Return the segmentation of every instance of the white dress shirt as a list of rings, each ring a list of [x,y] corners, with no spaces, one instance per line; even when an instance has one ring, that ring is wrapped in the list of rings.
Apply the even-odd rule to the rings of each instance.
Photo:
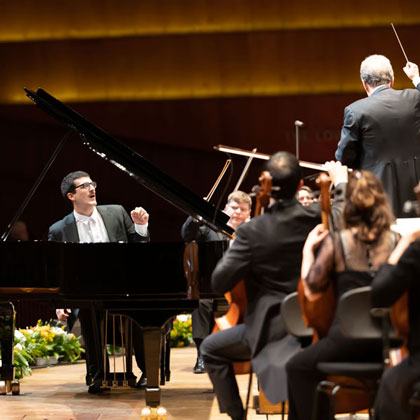
[[[79,238],[80,243],[92,243],[109,242],[108,234],[102,218],[96,207],[95,207],[93,212],[91,216],[86,216],[78,213],[74,210],[74,215],[76,222]],[[134,224],[135,229],[136,233],[142,236],[148,236],[148,223],[142,225]]]
[[[109,238],[102,218],[99,213],[95,207],[91,216],[86,216],[78,213],[74,210],[74,215],[76,222],[79,238],[80,243],[92,243],[109,242]]]

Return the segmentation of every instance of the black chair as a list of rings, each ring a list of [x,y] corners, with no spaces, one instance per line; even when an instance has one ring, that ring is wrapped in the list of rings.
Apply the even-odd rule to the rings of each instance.
[[[288,295],[283,299],[281,309],[281,314],[285,329],[290,334],[300,339],[309,343],[313,335],[313,329],[306,327],[303,321],[301,307],[299,301],[297,291]],[[282,420],[285,418],[286,410],[285,402],[282,402],[281,412]],[[250,378],[247,397],[247,405],[248,405],[251,386],[251,380]],[[258,397],[257,396],[254,400],[254,406],[259,406]],[[264,413],[267,418],[271,414]],[[262,413],[257,411],[258,414],[264,414]],[[272,414],[278,414],[277,412]]]
[[[330,397],[330,406],[329,419],[333,420],[335,412],[335,398],[340,389],[351,389],[366,392],[368,396],[368,404],[369,418],[372,418],[372,407],[381,376],[389,361],[389,351],[391,347],[400,347],[403,341],[397,337],[389,319],[389,310],[381,308],[372,309],[370,302],[371,287],[362,287],[345,292],[337,304],[336,317],[341,331],[344,336],[356,340],[370,340],[383,346],[383,362],[374,363],[352,362],[322,362],[317,364],[317,369],[327,376],[352,378],[360,382],[361,386],[354,386],[342,383],[327,381],[320,382],[317,389],[312,418],[316,418],[317,408],[319,403],[320,393],[327,393]]]
[[[313,329],[306,326],[303,321],[302,315],[302,311],[298,297],[298,293],[294,292],[286,296],[282,302],[281,313],[284,325],[288,333],[300,339],[311,339],[314,333]]]
[[[306,326],[303,321],[301,307],[299,301],[297,291],[288,295],[283,299],[281,309],[281,314],[284,326],[287,332],[291,335],[295,336],[305,344],[309,344],[313,336],[313,329]],[[284,420],[286,412],[286,406],[285,402],[282,402],[281,417]]]

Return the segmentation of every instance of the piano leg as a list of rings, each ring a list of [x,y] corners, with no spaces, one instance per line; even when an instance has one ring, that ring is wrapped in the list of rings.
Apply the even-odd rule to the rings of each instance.
[[[162,337],[161,328],[157,327],[143,328],[145,359],[145,363],[147,367],[147,376],[146,397],[146,404],[151,407],[155,407],[159,406],[160,402],[159,374],[161,350],[161,343]]]
[[[162,339],[162,329],[157,327],[148,327],[143,329],[144,346],[145,356],[145,361],[147,368],[147,385],[145,391],[146,407],[142,410],[141,417],[142,420],[166,420],[166,409],[160,406],[159,370],[160,366]]]
[[[13,395],[19,394],[19,382],[14,380],[15,370],[13,361],[14,343],[15,315],[13,304],[9,302],[0,302],[0,329],[1,357],[2,363],[0,369],[0,394],[5,394],[11,391]]]

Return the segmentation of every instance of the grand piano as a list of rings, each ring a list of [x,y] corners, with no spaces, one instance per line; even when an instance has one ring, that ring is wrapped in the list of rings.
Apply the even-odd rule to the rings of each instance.
[[[6,233],[0,243],[0,328],[2,359],[0,370],[0,381],[5,381],[9,390],[19,393],[19,385],[14,381],[13,354],[13,307],[10,301],[34,299],[47,302],[56,307],[90,307],[93,315],[99,308],[127,316],[143,328],[147,373],[146,404],[155,410],[160,404],[159,371],[162,340],[162,332],[171,318],[180,313],[191,312],[198,304],[198,298],[213,296],[208,283],[212,268],[224,252],[224,241],[200,244],[199,249],[191,247],[185,260],[184,243],[109,243],[93,244],[38,242],[8,243]],[[25,89],[27,95],[41,109],[79,134],[90,149],[119,168],[140,183],[179,209],[207,225],[212,229],[230,236],[233,232],[227,224],[228,216],[160,170],[138,154],[41,89],[34,91]],[[82,269],[73,261],[90,261]],[[136,268],[140,264],[142,268],[140,273]],[[60,150],[64,139],[55,151]],[[206,264],[200,264],[200,260],[205,260]]]

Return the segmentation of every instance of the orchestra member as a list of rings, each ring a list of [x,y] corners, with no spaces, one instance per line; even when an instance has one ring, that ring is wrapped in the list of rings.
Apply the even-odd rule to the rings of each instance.
[[[204,363],[201,356],[200,350],[200,346],[202,342],[212,331],[214,324],[213,299],[200,299],[198,308],[193,311],[192,316],[192,334],[197,350],[197,358],[196,363],[193,369],[193,373],[205,373]],[[242,223],[250,220],[252,201],[250,196],[244,192],[238,190],[231,193],[228,197],[227,203],[224,210],[230,217],[227,225],[235,229]],[[221,233],[215,232],[206,226],[201,224],[190,216],[181,228],[181,234],[185,242],[198,241],[214,241],[227,240],[227,237]]]
[[[332,282],[338,298],[351,289],[370,285],[378,268],[387,261],[398,240],[396,234],[389,229],[394,217],[387,196],[380,181],[369,171],[355,171],[350,175],[346,193],[346,199],[343,215],[344,229],[330,234],[321,224],[309,234],[303,249],[302,269],[301,273],[305,294],[308,300],[315,300]],[[299,352],[287,362],[287,369],[289,396],[289,420],[307,420],[311,418],[312,408],[317,385],[326,377],[316,369],[319,362],[334,362],[381,361],[382,351],[381,346],[358,340],[356,344],[350,339],[344,337],[339,330],[338,325],[334,319],[327,336]],[[316,418],[328,418],[329,408],[328,397],[321,393]],[[315,254],[317,247],[319,251]]]
[[[384,266],[382,266],[374,280],[372,286],[371,302],[373,307],[388,307],[396,302],[404,292],[408,292],[409,332],[407,344],[409,355],[399,364],[385,371],[381,380],[374,407],[375,420],[411,420],[408,400],[413,391],[411,386],[420,380],[420,308],[418,303],[420,296],[420,285],[419,281],[420,271],[420,231],[416,231],[402,238]]]
[[[212,277],[212,288],[221,294],[230,291],[240,280],[244,280],[248,303],[243,323],[208,336],[202,343],[201,350],[205,365],[215,390],[221,413],[226,412],[233,420],[242,420],[244,412],[233,368],[233,362],[251,360],[253,370],[257,375],[260,387],[271,402],[276,403],[287,399],[287,394],[284,364],[288,357],[300,349],[300,345],[294,337],[287,335],[281,316],[281,302],[286,295],[296,290],[300,272],[302,248],[307,235],[321,220],[320,205],[316,203],[304,207],[296,199],[297,190],[303,182],[298,161],[291,153],[279,152],[270,157],[266,167],[272,177],[272,195],[274,202],[264,214],[254,218],[238,227],[235,232],[235,239],[215,268]],[[341,209],[347,178],[347,168],[339,163],[329,162],[327,166],[336,188],[336,199],[332,207],[332,216],[335,221]]]
[[[303,185],[298,191],[297,194],[297,198],[300,203],[304,206],[307,206],[313,202],[313,193],[311,188],[307,186]]]
[[[417,89],[394,90],[392,87],[394,82],[394,73],[390,61],[382,55],[373,55],[366,58],[361,64],[360,70],[361,80],[368,97],[357,101],[346,107],[344,113],[344,121],[337,150],[335,154],[337,160],[352,168],[372,171],[381,180],[390,198],[392,208],[396,217],[407,217],[403,211],[403,204],[408,200],[415,200],[413,189],[419,182],[418,175],[420,171],[420,87],[417,67],[417,79],[413,63],[408,63],[404,69],[412,80],[417,84]]]
[[[148,222],[149,216],[144,208],[138,207],[131,212],[131,219],[121,205],[97,205],[96,182],[92,181],[88,173],[81,171],[75,171],[65,176],[61,184],[61,192],[63,196],[73,207],[73,212],[61,220],[50,226],[48,236],[49,241],[64,242],[96,243],[101,242],[149,242]],[[103,390],[94,384],[94,379],[102,372],[103,376],[103,362],[97,359],[94,344],[94,337],[91,325],[91,315],[90,310],[81,308],[78,313],[86,349],[87,374],[86,381],[90,393],[97,393]],[[133,342],[137,363],[143,374],[138,384],[139,387],[146,384],[143,342],[141,330],[135,327],[135,338]],[[57,309],[57,316],[59,320],[66,320],[72,312],[68,309]],[[97,318],[102,318],[104,314],[100,313]]]
[[[27,225],[24,221],[20,220],[16,221],[11,230],[9,237],[9,241],[15,242],[22,241],[28,241],[30,240],[30,236],[29,231]]]

